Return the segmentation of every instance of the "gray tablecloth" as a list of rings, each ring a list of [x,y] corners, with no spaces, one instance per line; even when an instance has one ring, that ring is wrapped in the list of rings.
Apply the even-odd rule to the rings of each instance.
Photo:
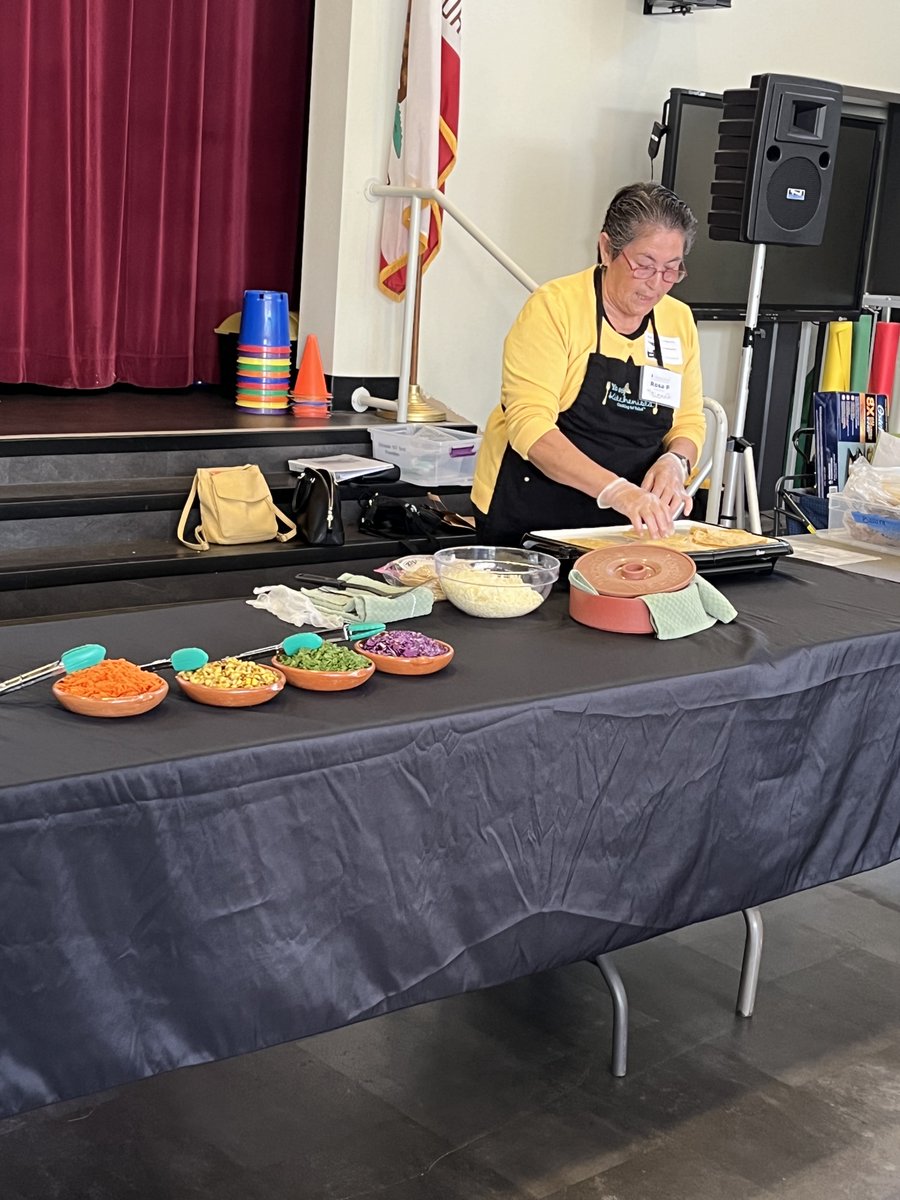
[[[326,696],[291,689],[261,709],[222,710],[197,706],[175,691],[158,710],[132,720],[98,721],[65,713],[42,684],[0,701],[0,1116],[183,1065],[240,1053],[398,1008],[562,964],[900,858],[900,758],[897,717],[900,688],[900,587],[810,565],[786,563],[769,578],[717,581],[741,613],[737,621],[676,643],[587,631],[568,619],[565,594],[517,621],[477,621],[443,604],[415,626],[455,644],[458,656],[445,673],[415,680],[378,675],[359,691]],[[218,655],[283,638],[291,628],[237,600],[0,628],[0,675],[13,674],[88,640],[137,662],[195,643]]]

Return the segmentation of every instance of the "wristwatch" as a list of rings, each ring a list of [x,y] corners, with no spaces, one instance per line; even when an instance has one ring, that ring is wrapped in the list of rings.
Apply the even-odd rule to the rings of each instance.
[[[692,469],[690,461],[685,455],[670,450],[666,452],[680,461],[684,470],[684,481],[687,481]]]

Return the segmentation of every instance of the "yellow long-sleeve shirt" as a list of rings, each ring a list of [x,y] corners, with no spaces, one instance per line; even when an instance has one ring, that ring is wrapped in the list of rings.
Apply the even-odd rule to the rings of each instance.
[[[588,357],[597,347],[596,308],[593,267],[547,283],[534,292],[522,309],[504,343],[501,402],[490,414],[479,454],[471,496],[474,506],[487,513],[504,453],[509,445],[525,460],[537,439],[556,427],[558,416],[574,403],[584,380]],[[682,436],[695,444],[699,456],[705,436],[698,334],[690,308],[668,295],[655,306],[654,314],[666,368],[682,375],[681,402],[663,446]],[[620,335],[604,320],[600,346],[601,353],[625,361],[630,355],[637,366],[656,365],[644,332],[633,340]],[[599,463],[616,472],[614,461]]]

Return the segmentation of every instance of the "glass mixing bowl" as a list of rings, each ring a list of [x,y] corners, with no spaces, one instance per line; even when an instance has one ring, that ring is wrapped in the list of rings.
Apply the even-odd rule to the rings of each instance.
[[[434,555],[435,569],[445,595],[456,607],[473,616],[488,618],[506,618],[524,615],[536,609],[546,599],[559,575],[560,563],[555,557],[541,552],[509,547],[476,546],[444,548]]]

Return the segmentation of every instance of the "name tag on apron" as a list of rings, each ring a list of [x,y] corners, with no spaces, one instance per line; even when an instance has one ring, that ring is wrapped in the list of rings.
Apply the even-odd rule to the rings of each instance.
[[[641,368],[641,388],[640,397],[642,401],[658,406],[663,406],[676,410],[680,407],[682,377],[674,372],[659,367],[645,366]]]
[[[663,360],[665,364],[678,366],[683,365],[683,357],[681,339],[677,336],[660,336],[660,345],[662,352]],[[652,329],[648,328],[645,334],[645,351],[647,359],[653,359],[655,355],[655,347]]]

